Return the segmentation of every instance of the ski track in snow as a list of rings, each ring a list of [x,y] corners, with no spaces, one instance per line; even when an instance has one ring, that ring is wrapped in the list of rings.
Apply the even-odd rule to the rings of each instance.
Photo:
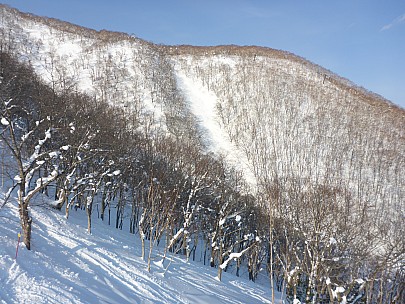
[[[17,261],[14,259],[17,242],[17,234],[20,230],[17,207],[10,203],[0,210],[0,303],[174,303],[270,303],[270,289],[239,278],[225,272],[221,283],[216,278],[217,269],[213,269],[200,263],[190,262],[186,263],[181,255],[174,256],[173,261],[166,273],[159,263],[153,263],[151,273],[147,272],[146,262],[141,259],[141,248],[139,236],[115,229],[94,216],[92,234],[86,232],[87,223],[84,211],[72,211],[68,221],[61,212],[37,206],[32,208],[33,221],[32,250],[27,252],[24,245],[20,244]],[[158,252],[154,252],[155,262],[158,256]],[[166,262],[165,268],[171,256],[169,255]]]

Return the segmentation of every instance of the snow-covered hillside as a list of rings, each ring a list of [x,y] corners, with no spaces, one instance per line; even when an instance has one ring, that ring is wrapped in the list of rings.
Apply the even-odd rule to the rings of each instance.
[[[19,202],[26,245],[29,250],[30,223],[29,208],[33,207],[33,258],[24,259],[24,249],[15,263],[13,255],[18,227],[17,211],[12,203],[0,209],[4,247],[0,259],[7,271],[2,273],[0,291],[16,303],[23,293],[22,285],[38,290],[41,298],[53,291],[69,301],[86,301],[95,296],[112,296],[113,301],[129,300],[158,302],[237,301],[252,303],[269,301],[268,289],[239,282],[226,275],[242,272],[251,280],[270,277],[273,289],[282,290],[290,302],[328,300],[362,302],[400,301],[405,295],[401,290],[405,276],[405,204],[405,111],[386,100],[296,55],[270,48],[230,46],[205,47],[156,45],[126,34],[92,30],[57,20],[24,14],[0,4],[1,77],[0,82],[1,138],[17,159],[1,177],[19,186]],[[176,256],[165,274],[159,262],[159,247],[153,247],[155,259],[151,274],[143,270],[147,267],[138,257],[146,251],[140,249],[148,239],[168,249],[176,250],[189,258],[197,252],[204,252],[204,260],[214,268],[184,262]],[[54,192],[55,206],[73,214],[67,222],[59,213],[24,195],[33,186],[32,194],[42,191]],[[131,234],[116,231],[96,219],[99,209],[101,218],[111,210],[116,210],[117,221],[128,221]],[[88,236],[84,231],[85,215],[71,209],[75,204],[87,211]],[[220,278],[223,270],[227,285],[211,279],[216,275]],[[70,291],[69,282],[76,286]]]
[[[0,210],[0,304],[19,303],[174,303],[270,303],[271,295],[269,288],[226,274],[221,282],[216,279],[216,270],[195,262],[187,262],[180,256],[169,256],[163,266],[160,262],[162,252],[158,249],[154,252],[155,260],[150,274],[147,270],[147,264],[141,258],[141,247],[138,235],[115,229],[100,220],[95,220],[92,235],[87,234],[85,212],[81,210],[73,211],[68,221],[61,212],[49,208],[45,197],[43,202],[39,197],[33,205],[32,212],[34,221],[32,251],[27,251],[21,242],[16,260],[17,235],[20,231],[18,212],[14,205]]]
[[[264,48],[227,46],[210,48],[197,48],[189,46],[170,47],[158,46],[125,34],[105,31],[96,31],[56,20],[22,14],[5,7],[0,7],[1,13],[0,26],[4,40],[8,40],[15,52],[19,53],[21,59],[31,63],[37,73],[58,92],[77,90],[85,93],[100,101],[106,101],[124,109],[128,113],[135,114],[140,127],[152,124],[157,133],[169,135],[194,132],[202,135],[197,139],[207,150],[222,155],[229,164],[243,172],[245,178],[251,186],[251,191],[269,179],[291,178],[330,179],[339,185],[342,180],[354,195],[357,187],[367,187],[371,183],[381,180],[391,194],[404,184],[397,184],[397,174],[403,174],[404,167],[395,168],[395,164],[404,157],[403,133],[405,121],[403,112],[382,98],[357,87],[347,80],[292,54]],[[384,176],[372,169],[377,162],[384,165]],[[381,141],[385,143],[375,154],[375,141]],[[365,174],[357,175],[360,166]]]

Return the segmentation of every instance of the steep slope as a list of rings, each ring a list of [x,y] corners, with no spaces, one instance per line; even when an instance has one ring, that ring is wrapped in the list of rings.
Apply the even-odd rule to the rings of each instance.
[[[379,218],[396,217],[403,206],[405,184],[401,176],[405,176],[405,111],[377,96],[322,68],[289,53],[265,48],[228,46],[213,47],[171,46],[157,46],[125,34],[91,30],[53,19],[41,18],[1,6],[1,33],[3,45],[20,54],[21,59],[32,63],[37,73],[57,91],[76,90],[85,92],[97,100],[110,102],[136,115],[136,120],[139,127],[173,136],[186,136],[205,149],[224,156],[228,163],[243,172],[252,192],[263,192],[271,184],[282,185],[285,193],[298,179],[302,190],[309,183],[342,189],[361,205],[374,207]]]
[[[265,183],[276,178],[292,177],[339,180],[349,184],[350,188],[381,182],[397,189],[404,188],[396,177],[403,172],[405,111],[378,96],[362,89],[324,69],[289,53],[264,48],[227,46],[209,48],[185,46],[171,47],[157,46],[125,34],[104,31],[98,32],[60,21],[23,14],[2,5],[2,42],[21,54],[21,58],[31,62],[39,74],[58,91],[69,90],[80,90],[92,96],[97,100],[106,100],[136,114],[141,126],[152,123],[161,132],[177,135],[189,133],[208,150],[226,155],[229,162],[243,170],[251,186]],[[383,176],[373,174],[376,164],[383,165],[378,171],[388,172]],[[356,175],[360,166],[365,173],[360,177]],[[207,108],[204,100],[210,103]]]
[[[56,20],[20,13],[13,9],[0,5],[1,17],[0,21],[2,49],[11,51],[15,54],[19,54],[20,60],[31,63],[38,74],[57,92],[62,93],[66,91],[80,91],[94,97],[95,101],[108,102],[116,105],[135,115],[134,119],[140,125],[152,125],[161,132],[166,132],[168,128],[174,133],[179,126],[175,122],[179,120],[187,121],[187,110],[177,94],[176,84],[170,66],[165,57],[155,45],[125,34],[103,31],[99,32]],[[170,119],[165,118],[170,115]]]
[[[200,85],[214,97],[216,104],[212,106],[215,119],[229,141],[233,143],[249,162],[259,184],[263,184],[273,179],[297,178],[320,182],[327,181],[350,188],[372,188],[376,184],[384,184],[388,193],[396,193],[400,196],[405,184],[397,178],[404,173],[405,144],[404,140],[405,120],[405,111],[380,97],[366,91],[322,68],[311,64],[300,58],[284,52],[254,47],[224,47],[201,48],[186,46],[164,48],[171,54],[175,70],[182,81]],[[384,194],[368,189],[367,197],[361,199],[382,201]]]
[[[320,67],[292,54],[267,48],[229,46],[207,47],[179,46],[157,46],[125,34],[90,30],[56,20],[24,14],[2,6],[0,23],[2,48],[18,55],[20,60],[30,63],[38,74],[58,93],[80,91],[89,94],[95,102],[104,101],[124,109],[125,113],[134,117],[133,127],[146,133],[153,143],[153,136],[161,136],[163,142],[189,142],[211,157],[222,161],[242,172],[248,186],[236,179],[235,188],[242,188],[266,216],[261,224],[268,244],[277,246],[275,262],[284,281],[309,282],[326,293],[330,276],[334,276],[334,286],[352,288],[358,278],[383,277],[386,283],[381,289],[390,290],[390,275],[403,278],[405,246],[403,238],[405,209],[405,111],[386,100]],[[355,273],[343,277],[334,269],[341,269],[350,264]],[[170,159],[175,170],[178,146],[172,145]],[[194,175],[195,164],[191,162],[186,176]],[[370,279],[370,289],[375,288],[377,279]],[[196,188],[182,194],[190,198]],[[202,169],[215,171],[215,165]],[[209,198],[210,202],[223,203]],[[230,201],[238,200],[231,195]],[[186,206],[182,206],[186,217]]]
[[[404,230],[405,175],[405,111],[376,95],[366,91],[322,68],[293,55],[280,51],[255,47],[241,47],[225,46],[204,48],[187,46],[163,47],[171,56],[177,75],[183,82],[198,85],[215,97],[215,117],[216,123],[237,152],[229,155],[239,155],[237,165],[254,180],[260,197],[268,204],[275,206],[277,217],[286,217],[290,221],[296,221],[296,229],[315,232],[308,224],[319,222],[324,234],[334,237],[339,234],[335,228],[326,233],[327,226],[336,227],[339,216],[362,229],[358,230],[351,227],[353,235],[361,235],[367,231],[375,236],[370,255],[376,255],[391,251],[394,242],[398,252],[404,252],[404,243],[399,239]],[[312,214],[304,215],[301,209],[322,208],[322,203],[326,201],[334,210],[324,211],[321,216]]]
[[[34,219],[34,245],[31,252],[26,251],[22,243],[16,260],[17,234],[19,230],[18,211],[14,208],[3,209],[0,219],[0,303],[178,303],[270,303],[269,289],[226,274],[222,283],[215,279],[215,270],[193,262],[187,263],[176,255],[167,272],[159,262],[161,252],[155,251],[156,263],[152,269],[152,273],[148,273],[146,269],[147,264],[140,257],[140,244],[139,237],[122,231],[113,229],[104,222],[95,221],[94,233],[90,235],[85,232],[86,222],[85,213],[79,209],[68,221],[61,213],[46,208],[48,197],[39,197],[33,205],[32,212]]]

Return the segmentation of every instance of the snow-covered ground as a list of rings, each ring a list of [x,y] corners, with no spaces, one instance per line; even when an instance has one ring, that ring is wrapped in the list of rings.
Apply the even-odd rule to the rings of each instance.
[[[173,261],[169,266],[170,254],[163,266],[159,263],[161,250],[158,248],[154,253],[156,260],[152,266],[151,273],[147,273],[147,263],[141,259],[141,245],[138,236],[116,229],[97,219],[97,213],[93,215],[93,232],[90,236],[86,231],[87,224],[84,210],[72,211],[67,221],[63,213],[49,208],[45,198],[36,200],[32,208],[33,223],[32,250],[28,251],[22,243],[20,243],[17,259],[15,259],[18,234],[20,230],[17,207],[11,202],[0,210],[0,304],[19,303],[271,303],[271,293],[269,288],[225,273],[221,282],[216,279],[216,270],[197,262],[186,262],[181,255],[175,255]],[[4,196],[0,195],[0,203]],[[168,271],[164,271],[169,264]]]
[[[140,121],[147,118],[152,119],[154,126],[162,132],[167,131],[165,120],[169,110],[162,103],[168,96],[157,98],[163,94],[162,84],[153,82],[173,77],[179,94],[185,98],[187,108],[196,119],[196,127],[202,131],[209,151],[223,156],[228,164],[244,173],[244,177],[253,190],[257,186],[256,178],[253,173],[251,165],[242,151],[231,141],[224,128],[219,122],[218,111],[217,107],[219,103],[218,98],[214,92],[203,85],[196,75],[188,75],[176,58],[171,58],[170,65],[167,70],[161,69],[157,56],[146,42],[136,39],[118,37],[116,41],[103,41],[93,32],[89,32],[86,37],[81,36],[76,27],[77,33],[72,33],[63,26],[56,28],[39,19],[32,20],[24,15],[17,15],[3,8],[4,17],[0,19],[0,28],[15,35],[14,40],[25,42],[16,44],[16,49],[22,54],[20,59],[29,61],[37,74],[48,84],[58,90],[64,90],[65,81],[78,90],[101,100],[105,99],[116,106],[125,106],[129,110],[141,113]],[[202,61],[202,67],[206,68],[210,63],[211,59],[225,64],[231,68],[236,65],[237,59],[224,56]],[[188,64],[192,65],[192,55],[182,59],[186,59]],[[159,73],[162,79],[156,80]]]
[[[243,172],[246,180],[253,190],[256,185],[256,179],[249,166],[249,163],[245,156],[230,140],[225,131],[220,126],[216,108],[218,104],[218,97],[201,84],[197,79],[188,76],[178,68],[175,71],[177,84],[187,101],[192,112],[197,119],[198,125],[208,140],[208,146],[210,151],[226,157],[226,159],[231,166],[237,168]]]
[[[154,253],[155,259],[150,274],[147,270],[147,263],[141,259],[141,245],[139,236],[115,229],[93,216],[92,234],[88,235],[85,211],[72,211],[67,221],[63,213],[50,208],[46,197],[39,197],[34,201],[31,209],[33,218],[32,250],[28,251],[20,242],[17,260],[15,259],[17,240],[20,226],[16,204],[13,200],[1,209],[4,195],[0,189],[0,304],[7,303],[270,303],[271,294],[268,286],[262,286],[224,272],[220,283],[216,278],[217,270],[198,262],[188,262],[180,255],[175,255],[169,267],[170,255],[163,266],[160,262],[163,249],[157,247]],[[131,106],[135,97],[139,98],[143,112],[150,113],[158,122],[164,116],[160,105],[152,100],[152,83],[147,72],[157,68],[149,67],[154,59],[147,45],[132,40],[97,44],[94,38],[83,39],[79,34],[64,32],[59,29],[51,28],[47,24],[16,16],[3,10],[0,28],[15,28],[16,41],[25,41],[29,50],[19,50],[32,64],[36,72],[49,84],[60,85],[51,72],[58,70],[63,77],[76,85],[78,89],[91,95],[98,95],[106,72],[115,72],[110,78],[116,80],[117,91],[126,92],[125,96],[115,96],[115,99],[123,100]],[[236,163],[242,159],[216,121],[215,97],[180,71],[175,71],[181,90],[194,114],[200,119],[199,126],[205,130],[212,150],[225,155]],[[114,69],[105,63],[114,61]],[[53,71],[54,64],[61,68]],[[110,91],[106,99],[114,95]],[[18,47],[23,48],[25,44],[21,43]]]

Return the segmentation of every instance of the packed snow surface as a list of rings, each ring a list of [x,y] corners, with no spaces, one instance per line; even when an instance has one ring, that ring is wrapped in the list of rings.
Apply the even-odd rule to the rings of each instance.
[[[150,273],[147,272],[147,264],[141,258],[141,247],[138,235],[129,234],[125,231],[117,230],[103,222],[94,215],[92,234],[86,232],[87,224],[84,210],[72,211],[68,221],[63,213],[50,208],[38,200],[32,209],[33,221],[32,250],[28,251],[22,243],[20,243],[17,259],[15,259],[18,234],[20,230],[17,206],[9,203],[0,210],[0,304],[19,303],[270,303],[271,295],[269,288],[236,277],[230,274],[224,273],[222,282],[216,279],[216,270],[197,262],[186,263],[181,255],[174,256],[173,262],[169,265],[170,254],[165,263],[161,263],[160,248],[154,254],[155,260]]]

